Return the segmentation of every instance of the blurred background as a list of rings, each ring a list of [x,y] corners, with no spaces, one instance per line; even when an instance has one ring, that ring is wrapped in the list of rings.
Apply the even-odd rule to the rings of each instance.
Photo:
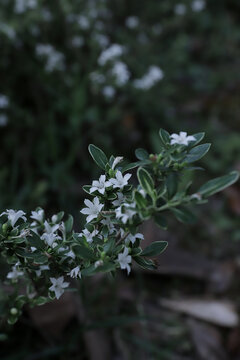
[[[100,174],[88,155],[88,143],[94,143],[108,154],[121,155],[134,162],[134,148],[143,147],[152,152],[158,152],[158,131],[161,126],[170,132],[186,131],[190,134],[205,130],[207,141],[213,143],[210,153],[200,163],[207,171],[188,175],[198,186],[211,177],[220,176],[232,169],[240,169],[240,0],[164,0],[160,1],[114,0],[0,0],[0,210],[11,208],[29,211],[39,206],[44,207],[49,215],[60,210],[74,214],[77,229],[81,221],[79,214],[84,195],[81,186],[89,183]],[[136,268],[128,278],[120,272],[114,281],[102,276],[82,281],[80,304],[69,294],[58,302],[33,310],[27,309],[21,321],[13,328],[9,328],[8,339],[0,343],[0,357],[5,360],[22,359],[144,359],[183,360],[198,359],[209,360],[240,359],[240,331],[238,327],[240,255],[240,191],[238,183],[212,199],[198,210],[199,222],[187,228],[171,219],[168,232],[159,231],[149,222],[143,229],[147,243],[159,239],[168,239],[170,244],[165,254],[159,258],[159,270],[151,274]]]

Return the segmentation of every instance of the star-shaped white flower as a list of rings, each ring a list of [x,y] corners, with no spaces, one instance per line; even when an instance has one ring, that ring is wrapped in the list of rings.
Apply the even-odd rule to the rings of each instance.
[[[121,192],[117,192],[117,196],[118,198],[116,200],[112,201],[112,203],[115,207],[119,206],[117,207],[121,206],[121,204],[125,201],[125,197]]]
[[[101,175],[98,181],[94,180],[92,183],[92,187],[90,189],[90,193],[97,191],[102,194],[104,194],[106,189],[107,188],[112,186],[112,183],[110,181],[106,181],[106,175]]]
[[[132,175],[128,173],[123,176],[123,175],[118,169],[116,173],[116,178],[114,178],[110,179],[111,182],[113,186],[113,188],[118,188],[123,189],[124,187],[124,186],[128,185],[128,181]]]
[[[135,205],[134,203],[130,204],[126,203],[116,209],[115,211],[116,215],[117,218],[122,220],[121,221],[125,224],[126,224],[128,220],[132,219],[132,218],[136,213],[135,209],[134,211]],[[123,209],[123,205],[124,207],[124,212]]]
[[[132,258],[129,254],[128,256],[128,249],[129,248],[125,247],[123,253],[118,254],[118,259],[117,261],[119,262],[121,270],[122,269],[127,269],[127,273],[129,274],[131,270],[129,263],[130,264],[132,260]]]
[[[119,156],[114,159],[114,160],[111,168],[114,170],[118,163],[122,162],[123,158],[124,157]]]
[[[144,239],[144,235],[140,233],[138,233],[134,235],[130,234],[126,237],[125,242],[125,244],[129,244],[131,242],[133,245],[137,239],[143,240]]]
[[[17,278],[24,275],[24,272],[19,270],[18,268],[18,264],[20,263],[16,263],[12,268],[12,271],[7,274],[7,279],[11,279],[14,280],[19,279]]]
[[[64,293],[64,289],[68,287],[69,285],[69,283],[68,282],[64,282],[64,277],[62,276],[58,278],[56,278],[50,277],[50,282],[51,280],[52,286],[48,289],[53,292],[54,292],[57,299],[59,299],[62,294]]]
[[[42,241],[43,239],[47,245],[53,248],[54,247],[58,244],[54,241],[61,239],[57,234],[51,233],[44,233],[41,237]]]
[[[78,236],[80,237],[84,236],[89,244],[90,243],[93,241],[93,237],[94,237],[99,233],[98,230],[93,230],[91,233],[88,229],[84,229],[80,235]]]
[[[53,233],[59,229],[60,225],[58,224],[56,224],[52,226],[48,223],[49,222],[45,220],[44,224],[45,232],[49,234]]]
[[[40,209],[36,211],[32,211],[31,214],[30,218],[39,222],[43,222],[44,216],[44,210],[42,209]]]
[[[83,208],[80,212],[85,215],[88,215],[86,220],[89,222],[98,217],[98,216],[104,205],[100,203],[99,199],[96,196],[91,203],[90,199],[89,201],[87,198],[84,202],[87,207],[88,208]]]
[[[101,224],[103,224],[103,225],[108,227],[109,234],[111,234],[115,232],[113,231],[117,231],[116,230],[113,223],[112,222],[111,218],[109,217],[107,217],[101,220]]]
[[[12,209],[7,209],[6,211],[1,213],[0,216],[7,215],[9,221],[12,227],[14,227],[16,223],[20,218],[24,220],[26,222],[27,218],[23,215],[27,215],[22,210],[16,211]]]
[[[182,145],[186,145],[187,146],[189,142],[197,140],[196,139],[193,135],[187,136],[187,132],[181,132],[178,134],[175,133],[170,135],[171,139],[171,145],[176,144]]]
[[[73,278],[77,278],[77,277],[81,278],[81,275],[80,266],[78,266],[74,268],[66,275],[68,275]]]

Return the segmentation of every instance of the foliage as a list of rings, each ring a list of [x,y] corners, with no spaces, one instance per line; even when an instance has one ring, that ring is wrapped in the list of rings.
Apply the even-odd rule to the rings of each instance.
[[[12,284],[12,292],[3,300],[2,315],[7,317],[9,324],[15,323],[21,314],[22,307],[26,304],[33,306],[40,305],[55,298],[59,299],[71,283],[65,282],[64,277],[78,278],[91,276],[99,272],[114,274],[118,268],[126,269],[128,274],[131,270],[132,260],[145,269],[154,270],[157,264],[151,258],[161,254],[167,247],[167,241],[160,241],[154,242],[143,250],[141,246],[143,235],[138,232],[138,228],[146,219],[153,218],[159,226],[166,229],[167,225],[164,220],[164,213],[171,212],[180,222],[191,223],[195,220],[190,209],[192,205],[205,203],[209,196],[236,182],[239,176],[238,172],[234,171],[227,175],[209,181],[194,193],[190,192],[189,185],[180,188],[182,177],[184,173],[198,169],[191,164],[204,156],[209,148],[209,144],[198,145],[199,141],[203,139],[203,132],[189,136],[184,132],[170,135],[167,131],[161,129],[159,133],[162,152],[155,154],[148,154],[143,148],[135,151],[140,161],[130,164],[125,164],[122,157],[107,157],[103,151],[94,145],[89,145],[89,151],[94,161],[105,172],[98,180],[94,180],[91,185],[87,185],[83,188],[94,200],[84,200],[86,207],[80,211],[87,216],[84,230],[78,233],[73,230],[73,219],[70,215],[65,221],[63,212],[53,215],[50,221],[46,219],[44,210],[39,208],[32,212],[29,219],[25,218],[25,213],[21,210],[6,210],[1,215],[6,221],[1,224],[0,231],[0,251],[3,258],[12,266],[12,270],[8,273],[5,282]],[[126,169],[137,168],[137,182],[135,186],[128,183],[131,176]]]

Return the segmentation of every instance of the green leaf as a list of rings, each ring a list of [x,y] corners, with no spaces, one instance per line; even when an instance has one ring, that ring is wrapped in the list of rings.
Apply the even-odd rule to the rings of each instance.
[[[136,191],[134,195],[134,198],[136,203],[139,208],[146,208],[147,204],[147,201],[142,194],[137,191]]]
[[[145,149],[141,148],[139,148],[135,150],[135,154],[137,158],[137,159],[141,160],[145,160],[149,158],[149,154],[148,153]]]
[[[164,217],[160,214],[155,214],[153,217],[155,223],[162,229],[166,230],[167,228],[167,221],[165,217]]]
[[[157,267],[152,260],[143,258],[144,257],[138,256],[134,256],[133,258],[142,268],[150,270],[155,270]]]
[[[137,176],[140,184],[143,190],[144,190],[151,196],[153,195],[154,191],[154,184],[153,180],[151,176],[146,169],[142,168],[139,168],[137,172]]]
[[[209,151],[211,144],[207,143],[205,144],[199,145],[191,149],[187,155],[186,156],[185,161],[189,163],[195,162],[196,161],[200,159]]]
[[[81,271],[82,276],[91,276],[94,272],[95,274],[96,269],[94,265],[92,265],[82,270]]]
[[[123,173],[130,170],[135,168],[139,166],[142,166],[147,165],[151,163],[149,160],[142,160],[140,161],[127,164],[122,167],[121,172]]]
[[[108,160],[104,152],[100,149],[94,145],[92,144],[90,144],[88,148],[89,152],[93,159],[99,167],[105,170],[105,168],[108,162]]]
[[[69,216],[66,222],[65,223],[65,227],[66,233],[72,232],[71,231],[73,226],[73,219],[72,215],[69,215]]]
[[[93,252],[91,248],[87,247],[87,245],[83,242],[82,242],[78,244],[73,246],[74,253],[79,257],[85,260],[94,260],[95,258],[94,252]]]
[[[94,194],[90,193],[90,190],[92,186],[90,185],[85,185],[82,187],[85,192],[91,195],[92,195]]]
[[[105,262],[103,265],[96,268],[96,272],[107,272],[114,271],[116,268],[116,264],[111,262]]]
[[[159,134],[162,144],[165,145],[166,145],[170,143],[170,135],[166,130],[162,129],[159,130]]]
[[[137,248],[132,248],[131,251],[130,255],[134,257],[140,254],[141,254],[142,250],[140,247],[135,247]]]
[[[170,199],[174,196],[177,191],[178,187],[178,176],[176,172],[172,172],[167,176],[166,183],[167,191],[168,195],[168,199]]]
[[[35,263],[42,264],[46,263],[48,260],[47,256],[43,254],[36,251],[32,253],[31,253],[27,251],[26,252],[24,248],[17,248],[15,251],[17,255],[27,259],[32,259]]]
[[[233,171],[228,174],[211,180],[206,183],[202,186],[200,188],[197,192],[203,196],[210,196],[218,192],[235,183],[239,178],[239,172],[237,171]]]
[[[141,256],[148,256],[146,257],[152,256],[156,256],[160,254],[165,250],[168,245],[168,242],[166,241],[158,241],[154,242],[143,250],[141,254]]]
[[[181,207],[181,209],[179,208],[174,208],[170,209],[170,210],[180,222],[188,224],[192,224],[196,222],[196,218],[194,214],[192,212],[185,208]]]
[[[189,145],[189,147],[193,147],[195,146],[204,138],[205,134],[204,132],[200,132],[200,133],[193,134],[193,136],[194,136],[196,140],[195,141],[191,141]]]

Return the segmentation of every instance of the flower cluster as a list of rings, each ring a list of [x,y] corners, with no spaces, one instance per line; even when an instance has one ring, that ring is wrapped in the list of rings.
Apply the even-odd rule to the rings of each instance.
[[[78,233],[73,230],[73,220],[70,215],[66,220],[62,211],[48,219],[42,208],[37,208],[28,218],[24,211],[9,209],[0,214],[2,221],[0,228],[0,253],[11,266],[4,279],[22,293],[8,303],[17,311],[9,309],[7,314],[9,323],[14,323],[21,314],[21,307],[25,304],[38,305],[55,298],[59,299],[70,286],[70,278],[77,279],[100,272],[114,272],[119,268],[130,274],[133,261],[145,269],[155,269],[157,264],[150,258],[160,255],[167,245],[167,241],[157,241],[142,250],[141,244],[144,239],[143,233],[139,232],[139,227],[145,220],[152,218],[159,227],[166,229],[167,225],[162,212],[168,212],[174,215],[178,221],[192,223],[194,219],[193,213],[185,208],[187,206],[204,203],[207,197],[234,183],[238,178],[238,173],[234,172],[219,178],[209,181],[196,191],[189,193],[189,186],[184,190],[179,191],[179,175],[187,171],[192,163],[202,158],[208,151],[210,144],[197,145],[204,138],[204,133],[189,135],[185,132],[170,134],[161,128],[159,140],[162,151],[158,154],[149,154],[145,149],[137,149],[135,153],[138,161],[134,163],[126,163],[122,156],[108,158],[102,150],[93,145],[89,145],[89,152],[95,162],[104,172],[99,178],[83,188],[90,198],[84,200],[85,206],[79,212],[87,217],[84,229]],[[130,171],[137,167],[137,183],[134,187],[130,182],[132,175]]]

